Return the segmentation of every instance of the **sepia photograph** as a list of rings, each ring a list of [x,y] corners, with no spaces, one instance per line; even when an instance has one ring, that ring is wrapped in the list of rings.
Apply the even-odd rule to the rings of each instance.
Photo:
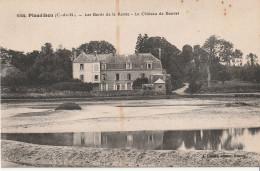
[[[260,167],[260,0],[43,0],[0,0],[1,114],[1,168],[113,168],[228,167]]]

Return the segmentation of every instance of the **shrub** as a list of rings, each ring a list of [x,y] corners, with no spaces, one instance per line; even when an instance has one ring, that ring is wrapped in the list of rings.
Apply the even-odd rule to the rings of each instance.
[[[192,80],[189,84],[189,86],[187,92],[191,94],[196,93],[201,89],[202,84]]]
[[[81,110],[81,107],[77,104],[70,102],[65,102],[67,103],[63,103],[56,107],[55,110]]]
[[[80,81],[76,81],[72,82],[66,82],[55,84],[51,86],[52,88],[57,90],[64,91],[68,90],[73,91],[86,91],[88,92],[93,90],[93,84],[91,83],[84,83]]]
[[[148,79],[146,78],[137,78],[133,83],[133,89],[141,89],[142,88],[142,84],[147,84],[148,83]]]
[[[27,84],[27,80],[28,80],[25,74],[21,72],[22,73],[19,72],[15,73],[14,73],[5,77],[1,78],[1,84],[7,86],[9,88],[10,92],[19,92],[17,88],[18,86],[25,85]]]

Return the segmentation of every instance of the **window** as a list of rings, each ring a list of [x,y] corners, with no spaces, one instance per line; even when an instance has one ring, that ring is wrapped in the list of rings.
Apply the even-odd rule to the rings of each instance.
[[[104,135],[102,139],[104,140],[101,142],[107,142],[108,140],[107,135]]]
[[[84,81],[84,75],[80,75],[80,80],[83,81]]]
[[[150,62],[151,63],[147,63],[147,69],[152,69],[152,63]]]
[[[101,64],[101,68],[102,70],[106,70],[106,64]]]
[[[98,71],[98,64],[94,64],[94,71]]]
[[[81,137],[81,145],[84,145],[85,144],[85,140],[84,137]]]
[[[131,80],[131,74],[127,74],[127,80]]]
[[[80,70],[84,70],[84,64],[80,64]]]
[[[145,74],[143,73],[141,73],[141,78],[145,78]]]
[[[126,64],[126,69],[132,69],[132,63],[128,62]]]
[[[105,91],[108,90],[108,84],[101,84],[101,91]]]
[[[153,135],[148,134],[148,142],[153,142]]]
[[[126,91],[127,90],[131,90],[132,88],[131,83],[127,83]]]
[[[121,78],[119,78],[119,74],[116,74],[116,79],[117,81]]]
[[[95,75],[94,77],[95,81],[98,81],[98,75]]]
[[[81,133],[80,136],[81,143],[82,145],[85,144],[85,138],[84,133]]]
[[[133,135],[131,134],[129,135],[127,135],[127,142],[133,142]]]
[[[116,86],[116,90],[120,90],[120,84],[117,84]]]
[[[102,74],[102,81],[105,81],[107,77],[107,75],[106,74]]]

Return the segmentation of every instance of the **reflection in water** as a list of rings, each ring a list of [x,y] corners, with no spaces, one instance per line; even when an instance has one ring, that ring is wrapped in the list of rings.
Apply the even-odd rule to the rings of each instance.
[[[260,137],[260,128],[249,128],[247,129],[233,129],[215,130],[169,131],[139,131],[117,132],[92,132],[60,133],[6,133],[2,133],[2,139],[14,140],[19,141],[37,144],[63,146],[76,146],[95,147],[108,148],[131,149],[158,150],[242,150],[247,151],[260,152],[260,143],[257,141]]]

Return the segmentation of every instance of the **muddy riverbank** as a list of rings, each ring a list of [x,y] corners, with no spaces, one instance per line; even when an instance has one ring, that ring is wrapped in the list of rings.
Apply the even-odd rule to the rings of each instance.
[[[120,131],[156,130],[181,130],[204,129],[237,128],[259,127],[260,119],[260,98],[255,98],[241,99],[237,98],[227,99],[216,99],[181,98],[177,99],[145,100],[125,100],[81,102],[75,102],[81,106],[82,110],[78,111],[55,111],[55,108],[62,102],[41,102],[27,103],[5,104],[1,104],[1,117],[2,123],[1,127],[3,133],[26,133],[75,132]]]

